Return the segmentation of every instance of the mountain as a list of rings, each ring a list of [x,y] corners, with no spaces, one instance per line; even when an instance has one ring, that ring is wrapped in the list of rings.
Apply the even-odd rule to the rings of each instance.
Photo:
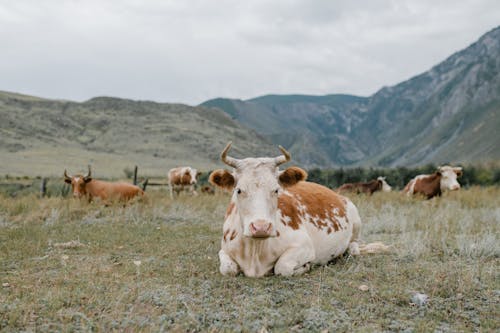
[[[310,167],[351,166],[359,165],[382,166],[418,165],[428,163],[465,163],[500,159],[500,27],[496,27],[467,48],[454,54],[428,71],[392,87],[384,87],[369,98],[346,95],[309,96],[305,95],[269,95],[243,101],[239,100],[218,98],[204,102],[202,106],[221,109],[234,119],[255,130],[271,141],[289,147],[291,152],[299,163]]]
[[[279,154],[279,150],[253,131],[242,126],[220,110],[176,104],[164,104],[147,101],[136,101],[106,97],[97,97],[82,103],[67,101],[46,99],[6,92],[0,92],[0,151],[1,157],[0,174],[33,175],[49,176],[62,174],[66,167],[70,173],[86,170],[86,164],[92,164],[95,175],[110,177],[123,177],[125,168],[132,168],[138,164],[140,175],[165,175],[169,168],[181,165],[190,165],[203,170],[223,166],[219,159],[219,154],[228,141],[234,141],[233,154],[237,156]]]

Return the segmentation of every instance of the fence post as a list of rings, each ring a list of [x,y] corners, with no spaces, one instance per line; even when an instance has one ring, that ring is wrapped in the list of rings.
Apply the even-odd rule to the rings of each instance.
[[[43,178],[41,182],[40,191],[40,195],[42,198],[45,197],[47,190],[47,186],[48,178]]]
[[[146,191],[146,188],[148,184],[149,179],[147,177],[146,179],[143,183],[143,191]]]
[[[138,166],[136,165],[134,169],[134,173],[133,182],[134,185],[137,185],[137,178]]]

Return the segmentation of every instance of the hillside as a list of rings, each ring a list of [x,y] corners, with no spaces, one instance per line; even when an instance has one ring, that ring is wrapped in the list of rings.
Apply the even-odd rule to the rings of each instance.
[[[175,104],[163,104],[146,101],[136,101],[105,97],[94,98],[82,103],[68,101],[52,100],[5,92],[0,92],[0,153],[2,157],[0,165],[0,174],[21,175],[41,175],[46,176],[61,175],[65,167],[71,172],[85,170],[87,164],[92,164],[96,175],[110,177],[124,177],[123,169],[139,165],[141,174],[165,175],[168,168],[180,165],[190,165],[205,170],[221,166],[219,159],[220,152],[229,140],[234,141],[234,155],[261,155],[279,153],[279,151],[254,132],[243,127],[219,110]]]
[[[310,96],[298,95],[269,95],[244,101],[218,98],[201,104],[204,106],[219,108],[241,123],[254,129],[273,142],[288,146],[300,163],[309,166],[375,165],[390,166],[453,162],[474,162],[500,159],[500,59],[500,26],[486,34],[468,48],[454,54],[428,71],[395,86],[383,88],[370,97],[359,97],[344,95]]]

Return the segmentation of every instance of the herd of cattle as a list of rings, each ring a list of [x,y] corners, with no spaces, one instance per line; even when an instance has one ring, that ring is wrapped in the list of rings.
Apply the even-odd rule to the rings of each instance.
[[[221,155],[221,160],[231,167],[231,171],[223,169],[213,171],[209,177],[209,183],[223,190],[233,192],[225,216],[219,256],[221,273],[225,275],[236,275],[240,272],[249,277],[259,277],[271,274],[287,276],[300,274],[307,271],[314,264],[325,264],[349,250],[350,255],[384,252],[390,248],[379,242],[367,244],[360,243],[361,220],[357,209],[351,200],[338,193],[351,192],[372,194],[376,191],[392,191],[383,176],[369,182],[344,184],[336,191],[315,183],[305,181],[308,173],[299,167],[290,167],[281,171],[278,166],[291,160],[291,154],[280,146],[281,155],[274,157],[236,159],[228,155],[232,143],[228,143]],[[122,182],[108,182],[92,179],[90,167],[87,174],[71,176],[64,172],[65,182],[71,184],[73,195],[78,198],[86,197],[90,202],[95,196],[106,202],[113,200],[128,200],[138,196],[144,196],[144,191],[137,186]],[[461,187],[456,179],[463,173],[460,167],[442,166],[433,174],[415,176],[402,191],[408,195],[421,194],[430,199],[446,190],[457,190]],[[199,172],[192,167],[179,167],[168,171],[168,182],[171,196],[186,188],[194,194]]]

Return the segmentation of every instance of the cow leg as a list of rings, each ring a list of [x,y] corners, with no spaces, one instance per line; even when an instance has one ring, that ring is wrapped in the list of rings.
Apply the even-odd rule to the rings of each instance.
[[[355,256],[360,255],[359,245],[359,241],[361,229],[361,220],[358,212],[356,207],[349,201],[347,208],[347,217],[350,224],[351,222],[353,226],[352,235],[348,246],[349,254]]]
[[[289,276],[302,274],[310,270],[310,263],[314,258],[314,249],[306,245],[303,246],[291,248],[285,251],[280,257],[276,263],[274,269],[274,273],[277,275]]]
[[[234,261],[232,260],[230,256],[221,249],[219,252],[220,266],[220,271],[222,275],[236,276],[239,272],[240,270],[238,264]]]
[[[169,186],[170,198],[173,199],[173,184],[169,183]]]

